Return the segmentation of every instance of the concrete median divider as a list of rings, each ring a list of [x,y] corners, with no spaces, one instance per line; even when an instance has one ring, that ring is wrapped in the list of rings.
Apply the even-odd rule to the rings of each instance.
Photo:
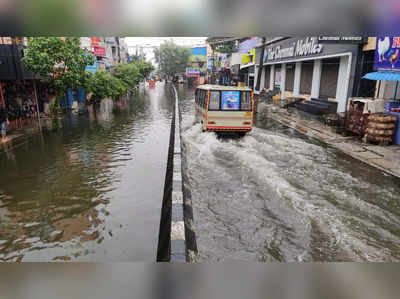
[[[191,205],[185,206],[182,169],[182,151],[181,140],[180,119],[178,94],[176,88],[172,85],[174,96],[174,107],[171,128],[170,145],[168,157],[167,169],[164,192],[164,196],[161,216],[159,238],[157,257],[157,262],[184,262],[193,260],[192,257],[196,251],[194,232],[193,234],[191,227],[192,220]],[[185,220],[185,214],[188,214],[188,218]],[[189,236],[189,242],[188,244],[186,236]]]

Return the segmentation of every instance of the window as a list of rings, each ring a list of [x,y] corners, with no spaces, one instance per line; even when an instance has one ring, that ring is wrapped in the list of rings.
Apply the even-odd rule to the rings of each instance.
[[[201,93],[200,99],[201,103],[201,107],[204,108],[205,106],[205,99],[206,91],[202,90]]]
[[[239,110],[240,102],[240,91],[222,91],[221,94],[221,109],[224,110],[230,110],[237,111]]]
[[[240,104],[241,110],[246,111],[250,111],[252,110],[251,93],[249,92],[241,92],[241,102]]]
[[[208,110],[219,110],[220,108],[220,92],[218,91],[211,91],[210,96],[210,101]]]

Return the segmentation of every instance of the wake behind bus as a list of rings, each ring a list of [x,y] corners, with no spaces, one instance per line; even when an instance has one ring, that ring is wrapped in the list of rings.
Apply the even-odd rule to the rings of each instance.
[[[253,92],[250,88],[230,86],[210,85],[202,85],[197,88],[195,94],[195,120],[202,124],[202,131],[213,131],[218,133],[225,132],[230,132],[244,134],[251,131],[253,127],[254,101],[254,96]]]

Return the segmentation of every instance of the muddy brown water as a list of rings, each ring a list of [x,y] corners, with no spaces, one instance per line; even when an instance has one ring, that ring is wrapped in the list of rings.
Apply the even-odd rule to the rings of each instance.
[[[213,133],[202,133],[200,126],[193,123],[194,101],[193,90],[180,89],[184,152],[186,159],[187,188],[191,191],[194,225],[199,253],[197,257],[198,261],[227,261],[234,260],[267,262],[284,261],[400,261],[400,180],[351,158],[315,140],[303,136],[288,128],[268,119],[258,120],[255,129],[243,138],[219,138]]]
[[[120,261],[155,261],[156,257],[160,216],[168,150],[173,97],[161,83],[155,89],[142,91],[117,105],[104,101],[98,111],[92,111],[87,115],[72,115],[64,119],[60,127],[26,138],[19,139],[0,150],[0,261]]]

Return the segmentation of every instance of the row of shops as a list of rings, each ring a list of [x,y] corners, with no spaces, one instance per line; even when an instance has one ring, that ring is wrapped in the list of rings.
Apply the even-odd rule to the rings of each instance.
[[[321,98],[337,102],[337,113],[345,112],[348,104],[348,99],[355,96],[374,97],[376,84],[375,82],[360,80],[363,75],[373,71],[374,57],[374,49],[370,50],[365,46],[369,40],[364,38],[358,38],[346,40],[332,40],[321,37],[306,37],[304,38],[284,38],[273,41],[265,46],[263,65],[255,64],[255,77],[262,67],[261,84],[261,89],[271,90],[280,89],[280,98],[284,99],[288,97],[303,98],[307,100]],[[260,61],[262,47],[257,48],[255,62]]]
[[[346,129],[370,141],[389,144],[400,144],[400,90],[399,86],[400,76],[400,37],[354,38],[307,37],[303,38],[284,38],[276,39],[257,48],[253,65],[243,66],[251,71],[254,66],[254,78],[261,72],[260,90],[254,92],[271,91],[277,92],[277,98],[282,101],[292,100],[296,107],[303,111],[318,115],[336,112],[336,115],[345,119]],[[255,81],[251,83],[255,87]]]

